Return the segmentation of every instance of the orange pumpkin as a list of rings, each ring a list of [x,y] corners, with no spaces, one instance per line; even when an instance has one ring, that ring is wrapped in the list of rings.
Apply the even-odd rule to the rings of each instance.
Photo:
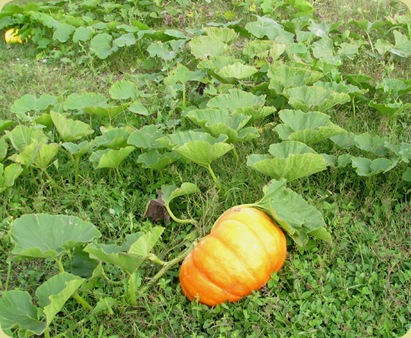
[[[190,300],[198,298],[199,302],[212,306],[228,301],[235,302],[259,289],[267,283],[272,273],[279,270],[284,264],[287,252],[285,235],[281,229],[263,212],[255,208],[243,206],[237,206],[226,211],[219,217],[210,233],[199,241],[194,248],[186,257],[181,266],[179,277],[182,290],[186,297]]]

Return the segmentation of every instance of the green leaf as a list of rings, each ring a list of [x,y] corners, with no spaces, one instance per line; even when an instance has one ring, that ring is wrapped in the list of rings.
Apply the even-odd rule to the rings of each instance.
[[[264,106],[265,102],[265,95],[259,96],[237,89],[231,89],[228,93],[219,95],[209,100],[206,107],[213,108],[232,112],[238,109],[243,109],[246,107],[251,107],[256,110],[260,109]]]
[[[19,290],[13,290],[9,291],[4,291],[0,300],[0,327],[6,331],[9,331],[17,326],[21,330],[38,335],[41,335],[47,327],[46,323],[38,320],[38,309],[33,305],[31,296],[28,292]]]
[[[77,28],[76,29],[73,35],[73,42],[76,43],[88,41],[91,39],[95,32],[95,30],[91,27],[87,27],[81,26]]]
[[[43,143],[32,143],[25,147],[22,151],[17,154],[12,155],[9,159],[17,163],[27,166],[33,166],[40,169],[46,169],[52,160],[57,154],[60,148],[60,145],[56,143],[45,144]]]
[[[277,63],[271,66],[267,74],[270,80],[269,87],[271,89],[277,94],[283,94],[284,89],[306,85],[310,85],[324,76],[322,73],[306,68],[293,66],[289,66],[281,63]]]
[[[151,125],[147,125],[131,133],[128,139],[128,144],[132,145],[139,148],[148,149],[155,149],[164,148],[163,144],[158,143],[156,140],[164,136],[164,134],[161,126],[152,124]]]
[[[411,168],[407,168],[404,172],[402,176],[402,179],[407,182],[411,182]]]
[[[105,59],[117,51],[118,47],[118,46],[112,44],[113,39],[111,35],[107,33],[100,33],[93,37],[90,42],[90,50],[94,53],[95,53],[97,57],[101,59]]]
[[[228,137],[227,143],[244,142],[259,137],[259,133],[255,127],[244,128],[246,124],[250,121],[251,117],[250,115],[236,114],[230,114],[229,112],[216,109],[198,109],[188,112],[186,116],[192,121],[200,126],[212,135],[216,137],[222,134],[229,136]]]
[[[53,34],[53,39],[63,43],[68,41],[73,33],[76,31],[76,28],[73,26],[69,24],[62,22],[60,22],[57,27]]]
[[[188,44],[190,48],[192,54],[198,59],[206,59],[221,55],[223,54],[228,47],[229,46],[218,38],[213,36],[194,36]]]
[[[39,301],[39,305],[43,308],[43,312],[46,318],[47,326],[49,326],[57,313],[61,311],[67,301],[78,289],[83,283],[85,279],[79,277],[66,272],[62,272],[52,277],[37,288],[36,295]]]
[[[138,158],[136,162],[142,164],[143,169],[144,168],[160,170],[164,169],[166,167],[180,158],[176,153],[170,152],[161,153],[155,150],[153,151],[149,151],[142,153]]]
[[[389,140],[386,138],[374,135],[370,135],[372,134],[366,132],[358,135],[355,135],[354,140],[356,144],[356,145],[359,149],[373,153],[378,156],[385,156],[388,152],[385,146],[385,143]]]
[[[35,95],[25,94],[20,98],[14,101],[14,102],[10,109],[14,113],[19,114],[23,114],[32,111],[37,112],[47,110],[51,107],[57,103],[57,97],[47,94],[42,94],[38,99]]]
[[[30,126],[18,125],[11,131],[6,131],[6,137],[11,143],[14,149],[18,151],[22,150],[27,146],[33,143],[48,143],[48,137],[46,136],[41,128]]]
[[[72,119],[67,118],[63,115],[59,113],[52,111],[50,115],[55,126],[58,132],[62,139],[66,142],[70,142],[78,140],[94,133],[94,131],[88,124],[81,121],[76,121]]]
[[[173,59],[177,56],[177,51],[173,50],[169,43],[164,43],[160,41],[155,41],[150,44],[147,48],[147,50],[152,58],[157,57],[165,61],[169,61]]]
[[[171,201],[175,198],[200,192],[198,186],[192,183],[188,182],[184,182],[178,189],[177,186],[173,185],[164,185],[160,188],[162,193],[161,197],[165,204],[169,205]]]
[[[153,229],[139,237],[130,247],[128,251],[129,254],[139,256],[146,258],[160,238],[164,230],[164,227],[154,227]]]
[[[103,146],[107,148],[115,149],[122,148],[127,146],[127,141],[130,135],[130,131],[123,127],[121,128],[113,128],[105,130],[103,128],[103,134],[99,136],[95,137],[92,143],[94,147],[99,147]]]
[[[144,106],[138,101],[134,101],[128,108],[131,112],[139,115],[146,116],[150,115],[151,114],[148,109]]]
[[[257,21],[247,23],[245,26],[246,30],[256,37],[260,39],[266,37],[271,40],[278,42],[288,43],[292,43],[295,35],[291,33],[284,30],[284,27],[274,20],[270,18],[257,16]]]
[[[112,99],[121,100],[125,100],[130,99],[134,100],[138,98],[141,95],[135,83],[126,80],[122,80],[114,83],[109,90],[110,95]]]
[[[83,110],[86,113],[101,118],[105,117],[112,118],[116,116],[122,112],[125,111],[128,106],[127,104],[122,104],[124,105],[114,106],[107,106],[103,107],[99,106],[92,106],[84,107]]]
[[[303,143],[295,141],[286,141],[278,144],[272,144],[269,149],[270,154],[273,156],[253,154],[247,156],[247,165],[260,172],[276,179],[284,178],[289,181],[290,181],[316,173],[324,170],[327,168],[328,164],[322,155],[315,153],[315,151],[307,146]]]
[[[62,145],[70,154],[78,156],[82,156],[89,152],[91,149],[91,145],[88,141],[84,141],[78,144],[77,144],[69,142],[62,143]]]
[[[182,131],[167,136],[158,140],[161,143],[184,158],[206,168],[215,160],[221,157],[229,151],[233,149],[232,145],[225,143],[227,137],[222,135],[218,138],[215,138],[207,133],[191,131]]]
[[[4,168],[4,164],[0,163],[0,193],[9,188],[13,186],[15,181],[20,175],[23,171],[23,169],[20,164],[18,164],[14,163],[9,165]]]
[[[335,55],[335,52],[334,43],[332,39],[328,37],[324,37],[319,40],[315,41],[312,45],[313,56],[317,59],[324,61],[332,65],[339,65],[341,64],[341,60],[339,56]]]
[[[121,164],[125,159],[127,157],[136,149],[132,146],[127,146],[127,147],[116,149],[99,150],[92,153],[90,157],[90,161],[96,163],[96,169],[109,168],[115,168],[113,169],[119,168]]]
[[[255,204],[255,206],[261,208],[273,218],[296,243],[297,245],[302,246],[307,244],[310,235],[331,243],[331,236],[325,228],[325,222],[320,212],[313,206],[308,204],[306,200],[299,194],[286,187],[286,179],[272,180],[268,185],[263,188],[264,197]]]
[[[156,227],[146,234],[140,232],[129,235],[127,235],[125,244],[124,242],[121,246],[112,244],[108,245],[104,244],[90,244],[85,247],[84,251],[89,253],[91,258],[99,260],[116,266],[127,272],[129,274],[133,274],[144,262],[148,257],[148,255],[158,240],[163,231],[163,227]]]
[[[205,31],[208,37],[214,38],[217,40],[227,44],[230,44],[234,42],[238,39],[238,33],[236,33],[234,29],[229,28],[225,27],[215,27],[209,26],[204,28]]]
[[[75,216],[40,214],[26,214],[15,220],[10,232],[11,242],[15,245],[11,254],[22,257],[45,258],[51,258],[55,259],[61,255],[64,251],[91,241],[96,238],[101,236],[101,233],[97,230],[93,224],[82,220]]]
[[[86,93],[81,94],[75,93],[68,96],[66,100],[64,101],[63,106],[64,110],[82,110],[86,107],[90,107],[94,106],[101,107],[107,107],[107,100],[102,94],[92,93]]]
[[[185,84],[189,82],[190,81],[201,81],[206,76],[205,72],[201,70],[191,71],[188,68],[181,64],[178,64],[174,69],[173,68],[167,77],[166,76],[165,83],[167,85],[173,85],[178,83]]]
[[[288,103],[295,109],[299,109],[306,112],[311,111],[317,111],[324,112],[328,110],[337,105],[340,105],[350,101],[350,96],[346,93],[342,93],[336,92],[332,90],[328,90],[322,87],[318,86],[301,86],[299,87],[289,88],[284,91],[285,94],[289,99]]]
[[[284,124],[277,125],[274,129],[279,135],[282,140],[293,140],[303,142],[309,144],[317,143],[334,136],[345,132],[345,130],[330,121],[330,116],[326,114],[318,112],[305,112],[298,110],[282,110],[279,115]]]
[[[127,33],[120,36],[113,41],[113,46],[123,47],[127,46],[131,46],[135,44],[136,44],[137,40],[134,34],[130,32],[131,33]]]
[[[380,158],[372,160],[367,158],[361,157],[352,157],[352,167],[356,169],[356,171],[359,176],[373,176],[379,174],[388,172],[396,166],[399,160],[394,159]]]
[[[16,124],[16,122],[11,120],[0,120],[0,132],[1,132]]]
[[[237,62],[232,64],[231,64],[224,67],[216,72],[216,74],[224,78],[234,78],[239,80],[248,78],[258,72],[258,69],[252,66],[241,64],[243,63]]]

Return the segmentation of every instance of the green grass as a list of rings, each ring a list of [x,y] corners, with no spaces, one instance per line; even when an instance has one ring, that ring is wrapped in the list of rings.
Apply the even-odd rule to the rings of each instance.
[[[110,309],[92,316],[71,298],[51,326],[50,335],[54,337],[333,337],[401,337],[409,329],[411,322],[411,262],[410,258],[411,218],[410,185],[402,180],[400,170],[371,177],[360,177],[352,170],[331,170],[292,182],[288,185],[322,212],[333,239],[333,244],[310,242],[306,248],[299,248],[290,241],[286,264],[263,289],[237,303],[223,304],[213,308],[186,300],[179,286],[177,268],[172,269],[132,307],[122,301],[124,276],[117,267],[108,267],[106,272],[116,283],[102,279],[90,286],[89,296],[94,302],[111,296],[115,301]],[[183,239],[190,233],[197,239],[207,234],[218,216],[229,207],[258,200],[268,177],[249,168],[245,170],[247,154],[264,153],[277,138],[268,127],[257,141],[238,145],[239,163],[231,153],[212,164],[224,186],[222,191],[217,190],[206,170],[194,164],[179,162],[162,172],[136,169],[137,151],[131,155],[119,178],[110,170],[94,170],[90,162],[82,161],[79,184],[75,185],[71,166],[62,160],[46,169],[63,191],[53,186],[45,174],[25,175],[11,188],[0,194],[0,262],[0,292],[17,288],[33,293],[37,287],[55,272],[51,262],[36,260],[12,261],[10,271],[7,264],[12,246],[9,235],[13,220],[24,214],[43,213],[75,215],[96,225],[106,243],[122,243],[126,235],[153,226],[144,216],[147,201],[156,197],[162,185],[189,181],[198,184],[202,193],[171,202],[177,216],[199,219],[199,226],[168,223],[161,241],[154,250],[161,259],[170,260],[181,252]],[[171,98],[160,83],[167,67],[160,63],[146,70],[141,59],[148,54],[143,49],[131,48],[103,61],[71,53],[65,63],[41,53],[31,44],[7,46],[0,41],[0,119],[16,119],[10,109],[14,101],[25,94],[48,94],[65,97],[72,93],[95,92],[106,94],[116,80],[151,79],[141,86],[151,91],[150,103],[161,108],[156,116],[118,120],[118,125],[131,125],[135,127],[153,122],[165,122],[170,130],[178,128],[181,109],[176,98]],[[400,142],[410,142],[411,133],[409,112],[394,118],[383,117],[359,100],[353,104],[343,105],[333,116],[334,121],[347,130],[358,133],[367,131]],[[325,22],[344,21],[343,28],[358,31],[349,20],[365,19],[373,22],[405,11],[403,4],[380,1],[367,1],[313,1],[318,17]],[[197,29],[209,21],[223,21],[221,14],[230,11],[249,20],[253,18],[247,9],[229,2],[217,1],[194,3],[182,0],[174,8],[168,3],[166,10],[173,15],[171,23],[163,18],[155,20],[156,27],[180,27],[183,15],[185,28]],[[376,59],[365,54],[360,60],[355,59],[345,65],[346,73],[370,74],[376,84],[384,74],[398,78],[408,78],[410,59],[396,62],[388,57]],[[139,273],[144,283],[159,270],[154,264],[147,264]],[[190,104],[201,104],[202,97],[196,92],[196,85],[189,85]],[[180,59],[190,62],[190,55],[184,49]]]

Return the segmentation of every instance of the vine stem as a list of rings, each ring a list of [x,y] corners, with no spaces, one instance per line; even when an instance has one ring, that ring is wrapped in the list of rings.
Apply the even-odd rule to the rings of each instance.
[[[128,284],[128,290],[130,303],[132,306],[136,305],[136,296],[135,277],[135,273],[131,273],[129,277]]]
[[[152,286],[170,269],[179,263],[184,260],[184,259],[192,249],[193,248],[193,244],[192,244],[185,250],[176,257],[170,261],[165,264],[158,272],[155,276],[153,276],[149,282],[143,287],[139,290],[139,295],[142,295]]]
[[[211,167],[211,165],[209,165],[206,167],[212,177],[213,180],[218,190],[221,190],[222,186],[221,188],[221,182],[220,184],[219,180],[215,174]]]
[[[192,224],[197,225],[198,223],[196,220],[192,219],[181,219],[175,216],[172,211],[168,204],[166,204],[164,205],[171,218],[177,223],[182,224]]]

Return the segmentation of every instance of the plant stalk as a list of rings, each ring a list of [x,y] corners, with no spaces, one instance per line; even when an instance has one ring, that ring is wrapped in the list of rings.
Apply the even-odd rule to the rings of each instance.
[[[139,289],[139,295],[141,296],[152,286],[170,269],[177,264],[184,260],[184,259],[192,249],[193,245],[190,245],[190,246],[176,257],[170,261],[165,264],[157,273],[156,275],[152,277],[150,281],[143,287]]]
[[[215,174],[211,167],[211,165],[209,165],[206,167],[212,177],[213,180],[218,190],[221,190],[221,184],[219,180]]]
[[[196,220],[192,219],[181,219],[176,217],[171,210],[171,209],[169,206],[169,204],[165,204],[165,207],[170,216],[176,223],[183,224],[192,224],[197,225],[198,222]]]
[[[135,273],[131,273],[129,277],[128,284],[128,291],[130,303],[133,306],[137,305],[136,304],[136,296],[135,277]]]

